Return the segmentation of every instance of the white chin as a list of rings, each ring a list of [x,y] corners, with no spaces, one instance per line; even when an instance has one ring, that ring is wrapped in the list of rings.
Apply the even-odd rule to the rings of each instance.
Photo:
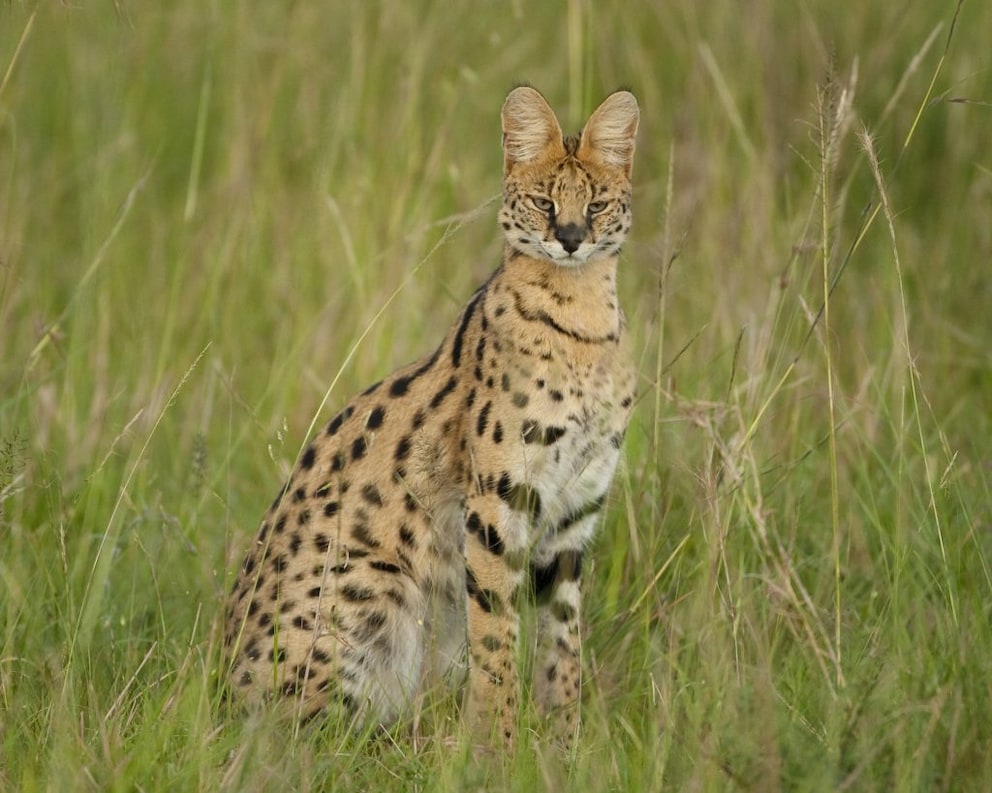
[[[580,249],[570,255],[563,252],[555,259],[556,263],[566,266],[574,266],[584,264],[596,258],[600,251],[593,247],[585,249]]]
[[[594,252],[592,249],[580,249],[570,254],[560,247],[545,248],[542,254],[557,264],[563,266],[575,266],[583,264],[590,258],[590,254]]]

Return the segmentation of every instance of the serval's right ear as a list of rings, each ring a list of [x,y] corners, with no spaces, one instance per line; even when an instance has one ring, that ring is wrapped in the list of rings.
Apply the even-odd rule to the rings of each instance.
[[[516,88],[510,92],[505,101],[501,112],[504,156],[504,174],[509,172],[515,164],[531,162],[554,153],[560,156],[564,154],[563,136],[555,114],[541,94],[535,89],[525,86]]]

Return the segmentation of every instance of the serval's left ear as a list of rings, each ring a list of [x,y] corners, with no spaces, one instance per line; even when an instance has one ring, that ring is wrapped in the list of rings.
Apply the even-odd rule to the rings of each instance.
[[[635,97],[629,91],[617,91],[606,98],[591,116],[582,132],[578,152],[579,158],[597,160],[607,166],[623,169],[628,176],[631,170],[639,119],[639,109]]]

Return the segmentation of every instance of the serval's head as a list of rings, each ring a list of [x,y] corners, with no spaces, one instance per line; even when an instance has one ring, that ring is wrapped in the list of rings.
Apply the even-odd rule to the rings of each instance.
[[[499,219],[512,250],[526,255],[550,260],[562,266],[577,266],[592,260],[617,254],[630,228],[631,171],[639,114],[636,98],[626,90],[610,94],[594,112],[579,135],[564,137],[554,112],[540,93],[531,87],[517,87],[507,96],[502,111],[504,162],[504,201]]]

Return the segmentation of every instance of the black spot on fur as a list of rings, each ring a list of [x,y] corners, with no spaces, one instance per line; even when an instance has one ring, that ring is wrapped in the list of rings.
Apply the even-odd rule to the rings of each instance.
[[[383,506],[383,499],[377,487],[373,484],[370,483],[363,486],[361,493],[364,500],[371,505],[378,507]]]
[[[440,354],[440,348],[438,348],[427,361],[410,374],[403,377],[396,378],[391,384],[389,392],[392,397],[401,397],[407,393],[412,382],[423,375],[433,367],[437,360]]]
[[[379,548],[381,543],[372,536],[369,524],[364,520],[360,519],[352,528],[351,535],[356,541],[371,548]]]
[[[484,289],[479,289],[473,297],[464,312],[453,340],[451,359],[453,366],[456,368],[460,366],[464,336],[473,315],[484,292]]]
[[[399,530],[399,536],[402,543],[408,547],[412,548],[416,548],[416,541],[415,534],[411,528],[405,523],[401,523]]]
[[[605,495],[602,495],[579,507],[562,517],[555,528],[556,534],[564,533],[576,524],[587,517],[595,514],[599,512],[605,500]]]
[[[531,572],[535,595],[542,598],[556,581],[570,582],[578,580],[581,576],[583,557],[582,552],[577,550],[567,550],[559,553],[549,565],[542,567],[532,566]]]
[[[288,483],[284,485],[275,498],[270,507],[270,511],[274,512],[278,508],[280,504],[282,499],[286,492],[288,487]]]
[[[466,588],[469,595],[485,613],[501,612],[503,607],[502,601],[498,594],[491,590],[480,587],[471,569],[466,568]]]
[[[437,409],[448,395],[454,390],[457,384],[457,379],[452,375],[445,384],[432,398],[430,404],[430,409]]]
[[[385,410],[382,406],[378,406],[371,411],[371,412],[366,423],[366,429],[373,430],[379,428],[383,423],[385,415]]]
[[[375,598],[375,592],[370,588],[362,587],[352,584],[346,584],[339,589],[343,598],[350,602],[365,602]]]
[[[342,425],[351,415],[353,411],[353,408],[349,406],[344,409],[336,416],[332,419],[328,425],[326,434],[330,437],[333,437],[338,431]]]
[[[357,640],[361,642],[369,642],[380,633],[386,624],[387,618],[383,612],[374,611],[367,614],[364,620],[355,630],[354,635]]]
[[[513,484],[511,477],[507,472],[503,472],[496,487],[497,493],[501,499],[507,503],[512,509],[530,514],[535,521],[540,515],[542,507],[540,497],[537,491],[525,484]]]
[[[492,406],[492,402],[488,400],[481,410],[478,416],[476,429],[479,436],[484,435],[488,423],[488,419]]]
[[[524,442],[528,444],[539,443],[543,445],[551,445],[563,436],[566,431],[563,427],[551,426],[542,428],[538,422],[528,419],[523,422],[522,429],[522,435]]]
[[[305,470],[310,470],[316,462],[316,451],[314,445],[309,445],[300,459],[300,466]]]
[[[504,552],[504,544],[495,527],[491,524],[485,524],[481,519],[477,512],[472,512],[469,516],[466,523],[466,527],[469,533],[478,537],[483,546],[486,550],[495,555],[502,555]]]
[[[554,601],[551,606],[551,612],[557,621],[564,623],[568,623],[575,619],[576,615],[576,610],[572,605],[562,601]]]

